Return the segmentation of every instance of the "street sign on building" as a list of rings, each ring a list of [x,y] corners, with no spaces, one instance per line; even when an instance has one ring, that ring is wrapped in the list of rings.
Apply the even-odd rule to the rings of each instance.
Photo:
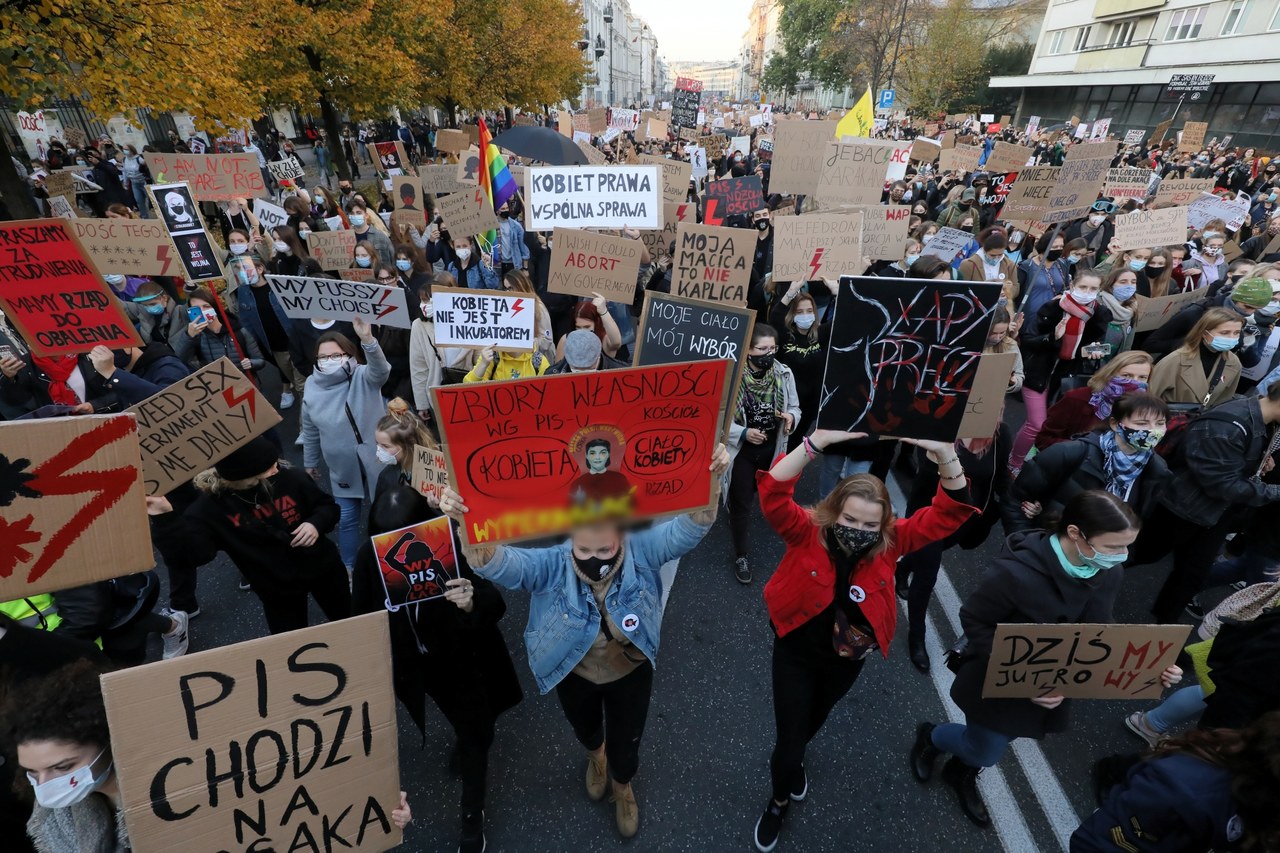
[[[877,105],[877,109],[886,110],[890,109],[894,106],[896,89],[886,89],[880,91]]]
[[[1175,74],[1171,78],[1165,90],[1166,96],[1170,98],[1187,98],[1194,101],[1199,100],[1210,93],[1215,78],[1214,74]]]

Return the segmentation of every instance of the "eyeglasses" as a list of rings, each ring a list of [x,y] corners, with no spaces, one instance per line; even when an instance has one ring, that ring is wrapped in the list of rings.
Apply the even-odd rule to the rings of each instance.
[[[752,347],[750,351],[754,354],[763,355],[769,355],[776,354],[778,350],[777,346],[766,349],[763,349],[759,347]]]
[[[341,361],[347,357],[345,354],[334,354],[330,355],[317,356],[316,362],[321,364],[336,363]]]
[[[380,275],[376,277],[378,282],[391,283],[395,281],[394,277]]]

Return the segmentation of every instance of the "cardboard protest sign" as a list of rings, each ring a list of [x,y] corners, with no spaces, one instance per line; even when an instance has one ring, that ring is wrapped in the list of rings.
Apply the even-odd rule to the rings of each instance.
[[[499,228],[499,221],[490,204],[482,187],[473,187],[464,192],[457,192],[439,197],[436,201],[436,213],[444,220],[441,228],[449,231],[451,237],[473,236]]]
[[[736,401],[737,390],[746,362],[745,357],[754,325],[755,311],[726,304],[713,304],[650,291],[646,293],[635,344],[634,366],[647,366],[722,359],[731,363],[731,376],[725,387],[724,409]]]
[[[1103,142],[1090,145],[1073,145],[1067,151],[1056,185],[1050,196],[1048,209],[1039,219],[1048,225],[1064,222],[1085,216],[1098,196],[1105,182],[1107,172],[1115,153],[1113,144]]]
[[[589,109],[587,113],[587,122],[589,131],[594,135],[603,134],[608,127],[608,110],[602,107],[596,108]]]
[[[450,521],[446,516],[441,516],[434,519],[371,537],[371,542],[385,594],[385,606],[388,611],[395,612],[405,607],[445,596],[447,581],[455,579],[459,576]]]
[[[420,181],[424,193],[437,194],[446,194],[458,192],[474,192],[475,186],[460,182],[457,178],[457,167],[453,165],[425,165],[420,170]]]
[[[1178,147],[1178,152],[1198,152],[1203,147],[1209,123],[1188,121],[1184,125]]]
[[[52,216],[70,220],[78,219],[79,217],[74,206],[67,196],[57,195],[52,195],[48,197],[47,202]]]
[[[1212,193],[1203,193],[1188,205],[1188,224],[1197,229],[1203,229],[1210,220],[1223,219],[1229,231],[1239,230],[1250,211],[1250,195],[1239,191],[1235,199],[1224,198]]]
[[[818,213],[778,218],[774,222],[773,280],[777,282],[810,281],[826,278],[837,278],[843,275],[860,275],[865,269],[861,239],[865,212],[849,213]]]
[[[671,292],[679,296],[710,301],[745,305],[756,238],[752,232],[744,229],[724,228],[681,222],[677,228],[676,249],[671,268]]]
[[[844,209],[848,211],[859,211],[862,215],[863,224],[861,250],[861,255],[872,260],[898,260],[902,258],[905,243],[909,235],[910,205],[870,205]],[[859,275],[861,270],[844,274]]]
[[[536,301],[523,294],[464,288],[435,287],[432,291],[432,304],[435,328],[435,344],[439,347],[452,346],[476,349],[492,346],[499,351],[514,352],[532,352],[535,346]]]
[[[1172,124],[1172,118],[1156,125],[1150,138],[1157,143],[1163,142]]]
[[[513,382],[491,382],[433,388],[434,407],[457,490],[466,496],[469,509],[460,533],[467,542],[490,544],[552,535],[593,520],[657,517],[708,507],[713,493],[708,461],[719,438],[720,409],[729,363],[716,361],[550,376]]]
[[[478,186],[479,182],[480,159],[478,146],[473,144],[469,146],[467,150],[459,154],[455,172],[455,179],[465,186],[473,187]]]
[[[189,187],[183,183],[166,184],[153,184],[146,187],[153,206],[160,214],[160,219],[169,233],[185,271],[185,278],[192,282],[204,282],[224,277],[220,256],[221,252],[213,243]]]
[[[643,128],[645,138],[651,140],[665,141],[669,138],[668,123],[658,118],[650,117]]]
[[[939,141],[921,136],[914,139],[910,150],[910,159],[926,163],[932,162],[939,157],[942,149]]]
[[[576,140],[575,143],[587,159],[588,164],[598,166],[608,164],[608,159],[602,151],[586,141]]]
[[[292,181],[305,176],[305,170],[295,157],[286,157],[284,160],[267,161],[267,169],[276,181]]]
[[[1193,202],[1203,194],[1212,192],[1215,183],[1213,179],[1177,179],[1166,177],[1161,180],[1156,193],[1152,201],[1152,206],[1187,205]]]
[[[953,261],[958,253],[975,240],[974,234],[969,231],[948,227],[944,227],[934,234],[934,238],[922,249],[922,255],[937,257],[949,264]]]
[[[557,129],[560,134],[570,138],[573,136],[573,129],[572,114],[564,110],[560,110],[557,114]]]
[[[375,853],[395,847],[402,840],[389,815],[399,802],[398,739],[392,686],[388,615],[377,612],[106,674],[101,678],[115,764],[132,849],[140,853],[189,849],[230,850],[339,849]]]
[[[266,278],[287,316],[293,319],[363,320],[369,323],[407,329],[412,326],[404,290],[397,284],[391,285],[295,276],[268,275]]]
[[[526,229],[536,231],[551,230],[558,227],[575,228],[661,228],[663,183],[657,166],[627,165],[620,166],[532,167],[527,170],[529,184],[526,202]]]
[[[415,444],[411,477],[413,486],[423,496],[433,496],[438,500],[442,495],[443,489],[448,485],[447,460],[443,453],[437,449]]]
[[[254,384],[225,356],[127,410],[136,419],[146,495],[163,495],[212,466],[227,455],[280,422],[282,417],[268,404]]]
[[[0,244],[5,247],[0,256],[0,308],[36,356],[46,357],[87,352],[99,344],[114,348],[142,346],[133,325],[74,232],[72,221],[60,219],[35,220],[0,222]]]
[[[368,152],[377,169],[388,176],[393,176],[412,172],[406,152],[400,140],[392,142],[377,142],[367,144]]]
[[[978,169],[982,153],[982,147],[971,145],[957,145],[951,148],[945,148],[939,155],[939,171],[973,172]]]
[[[548,292],[590,298],[597,292],[612,301],[630,304],[633,300],[639,272],[643,243],[632,239],[574,229],[556,228],[553,234],[553,246],[548,273]]]
[[[786,121],[778,124],[774,132],[774,153],[770,175],[770,192],[798,195],[812,195],[817,187],[823,164],[826,144],[834,138],[838,121]],[[714,159],[719,155],[708,146],[708,156]]]
[[[464,131],[453,129],[438,129],[436,133],[435,148],[442,152],[455,154],[466,151],[470,144],[469,136]]]
[[[670,249],[676,238],[677,228],[680,222],[693,221],[696,213],[696,206],[692,204],[676,204],[664,203],[663,225],[662,229],[649,229],[641,231],[641,239],[653,259],[670,254]]]
[[[999,139],[995,144],[994,149],[984,165],[985,169],[990,172],[1017,172],[1027,165],[1033,154],[1033,150],[1029,147],[1017,145]]]
[[[1137,296],[1137,303],[1132,321],[1135,333],[1150,331],[1159,328],[1185,305],[1202,299],[1204,294],[1196,289],[1183,293],[1177,293],[1155,298]]]
[[[312,231],[307,241],[307,248],[312,258],[316,260],[324,270],[345,270],[352,266],[356,241],[355,231],[345,230]]]
[[[823,383],[822,403],[816,423],[821,428],[867,432],[875,435],[952,441],[956,438],[1001,290],[1001,283],[847,277],[840,280]]]
[[[1178,245],[1187,240],[1188,209],[1184,206],[1154,210],[1141,210],[1115,217],[1115,239],[1120,241],[1119,248],[1123,250]]]
[[[1004,408],[1004,400],[1010,386],[1018,355],[1013,352],[983,352],[980,357],[975,377],[966,402],[964,414],[959,427],[958,438],[991,438],[1000,422]]]
[[[71,222],[71,229],[102,274],[120,274],[132,276],[161,276],[177,274],[179,262],[169,235],[161,223],[154,219],[104,219],[78,218]]]
[[[1151,169],[1127,168],[1108,168],[1104,193],[1113,199],[1130,198],[1142,199],[1146,197],[1153,174]]]
[[[1035,624],[999,624],[996,629],[982,693],[983,698],[1032,698],[1055,692],[1069,698],[1108,699],[1159,699],[1163,692],[1160,674],[1175,662],[1192,627],[1185,625]]]
[[[860,140],[855,142],[826,142],[824,149],[826,154],[816,188],[813,194],[820,206],[828,208],[844,205],[865,205],[878,203],[884,191],[885,175],[897,145],[892,142],[880,143],[867,140]]]
[[[738,215],[750,216],[754,211],[766,209],[761,179],[754,175],[709,182],[706,189],[706,202],[704,219],[712,224],[723,220],[729,216]]]
[[[48,173],[43,180],[46,192],[50,197],[55,196],[73,197],[75,193],[74,179],[71,170],[55,170]]]
[[[149,152],[144,155],[147,166],[158,183],[187,183],[194,201],[227,201],[234,199],[268,195],[256,156],[250,153],[228,154],[169,154]]]
[[[689,162],[651,155],[642,154],[637,156],[640,163],[659,167],[661,171],[663,187],[663,197],[664,203],[677,204],[684,202],[687,198],[693,165]]]
[[[5,499],[0,505],[0,531],[4,543],[0,550],[0,601],[8,601],[146,570],[154,566],[142,484],[141,461],[133,419],[125,415],[71,417],[0,422],[0,469],[8,472]]]

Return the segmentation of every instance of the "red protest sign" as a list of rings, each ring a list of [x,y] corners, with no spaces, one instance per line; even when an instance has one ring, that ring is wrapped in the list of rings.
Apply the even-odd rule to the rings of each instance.
[[[464,540],[474,543],[513,541],[562,533],[578,525],[598,520],[664,516],[709,506],[713,479],[708,469],[717,440],[728,361],[719,360],[578,374],[568,374],[509,382],[488,382],[434,388],[433,396],[454,486],[470,509],[459,529]]]
[[[385,608],[392,612],[405,605],[410,605],[441,597],[446,593],[446,581],[459,577],[449,518],[442,517],[371,537],[372,542],[386,596]]]
[[[734,215],[749,215],[755,211],[765,208],[761,179],[756,176],[747,176],[708,183],[706,192],[707,203],[704,221],[708,224],[714,225],[721,224],[726,217]]]
[[[87,352],[100,343],[111,348],[142,346],[135,329],[65,219],[43,219],[0,223],[0,305],[36,356],[45,357]]]

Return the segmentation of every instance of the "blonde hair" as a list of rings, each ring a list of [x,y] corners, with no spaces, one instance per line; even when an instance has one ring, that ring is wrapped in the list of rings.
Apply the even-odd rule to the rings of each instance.
[[[879,540],[864,556],[869,557],[878,556],[893,547],[896,519],[891,500],[883,481],[871,474],[862,473],[853,475],[840,482],[834,490],[809,510],[810,520],[819,527],[825,543],[825,535],[837,522],[848,498],[857,498],[881,506],[881,524]]]
[[[1130,350],[1118,354],[1104,366],[1096,371],[1087,382],[1087,386],[1094,392],[1100,392],[1123,370],[1134,365],[1143,363],[1154,366],[1155,361],[1153,356],[1142,350]]]
[[[380,419],[376,426],[376,431],[385,433],[392,444],[400,449],[400,463],[402,470],[408,471],[412,469],[415,445],[438,450],[438,446],[423,420],[411,409],[406,401],[398,397],[391,400],[387,405],[387,414]]]
[[[1215,307],[1208,310],[1188,333],[1179,351],[1185,353],[1194,353],[1198,351],[1204,334],[1212,329],[1229,322],[1239,323],[1243,326],[1244,318],[1233,310],[1219,307]]]

